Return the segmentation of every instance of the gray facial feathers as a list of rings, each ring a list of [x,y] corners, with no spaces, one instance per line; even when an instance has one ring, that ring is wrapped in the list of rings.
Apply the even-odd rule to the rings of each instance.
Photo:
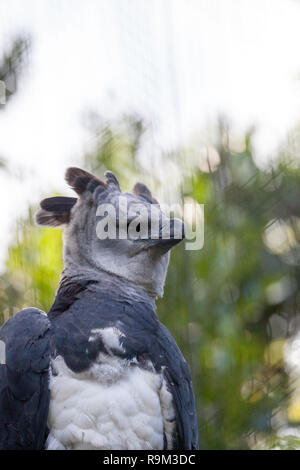
[[[132,193],[121,192],[119,183],[115,175],[108,170],[105,174],[106,182],[102,181],[95,176],[79,168],[71,167],[66,172],[66,181],[77,194],[78,198],[57,197],[46,199],[41,202],[41,208],[36,217],[37,224],[55,227],[64,226],[64,256],[65,272],[67,276],[90,280],[98,280],[105,273],[123,280],[147,292],[152,298],[162,296],[169,258],[169,250],[181,240],[172,233],[172,221],[162,213],[161,209],[148,188],[143,183],[137,183]],[[103,237],[103,231],[100,237],[98,229],[106,224],[112,224],[117,229],[125,230],[125,237]],[[147,227],[147,233],[135,239],[130,231],[135,225]],[[158,236],[153,237],[149,228],[153,221],[158,227]],[[171,230],[166,240],[164,233],[165,227],[170,226]],[[127,217],[127,224],[123,220],[124,213]],[[119,202],[125,203],[126,210]],[[106,212],[108,206],[110,211]]]

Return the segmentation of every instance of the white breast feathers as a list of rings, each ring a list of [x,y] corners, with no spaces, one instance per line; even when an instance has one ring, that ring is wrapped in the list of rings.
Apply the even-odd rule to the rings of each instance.
[[[63,358],[59,355],[52,363],[54,373],[50,381],[51,397],[48,424],[50,432],[47,442],[47,449],[86,449],[119,450],[164,449],[164,434],[171,449],[175,421],[171,395],[162,376],[154,371],[145,370],[140,368],[132,361],[126,361],[110,354],[101,353],[96,362],[85,373],[75,374],[67,367]],[[102,336],[116,346],[112,331],[108,331]],[[97,330],[96,335],[102,333]]]

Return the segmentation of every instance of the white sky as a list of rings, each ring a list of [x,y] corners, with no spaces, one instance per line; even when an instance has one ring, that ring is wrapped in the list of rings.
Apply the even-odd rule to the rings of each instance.
[[[27,0],[0,0],[0,54],[13,36],[23,31],[32,35],[33,43],[29,66],[23,78],[19,92],[0,115],[0,154],[8,160],[12,171],[20,173],[22,177],[18,184],[5,174],[0,174],[0,191],[1,209],[0,262],[4,259],[7,243],[13,231],[15,219],[26,207],[28,202],[37,202],[41,194],[46,195],[54,188],[65,191],[63,176],[66,167],[79,161],[82,150],[90,143],[90,137],[82,125],[82,114],[89,109],[97,110],[104,116],[116,116],[124,110],[138,111],[154,123],[156,131],[154,138],[156,145],[166,147],[187,141],[196,131],[211,128],[220,112],[230,118],[236,132],[241,132],[253,124],[257,125],[256,150],[259,161],[265,161],[285,137],[289,129],[300,120],[300,2],[292,0]]]

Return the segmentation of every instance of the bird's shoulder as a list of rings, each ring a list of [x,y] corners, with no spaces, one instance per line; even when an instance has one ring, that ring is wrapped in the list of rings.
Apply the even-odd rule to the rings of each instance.
[[[52,346],[53,354],[63,356],[69,367],[76,372],[80,372],[91,366],[101,352],[129,359],[146,352],[150,346],[150,336],[155,337],[160,325],[155,311],[151,303],[126,300],[122,298],[114,298],[106,293],[90,291],[73,300],[70,305],[53,315],[49,314],[52,326]]]

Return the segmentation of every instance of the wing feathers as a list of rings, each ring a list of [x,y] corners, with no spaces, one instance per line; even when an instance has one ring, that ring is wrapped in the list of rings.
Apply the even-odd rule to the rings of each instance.
[[[0,450],[15,450],[42,449],[46,438],[46,428],[50,396],[49,397],[50,331],[50,323],[46,315],[38,309],[28,308],[19,312],[7,321],[0,330],[0,339],[5,345],[5,364],[0,364]]]

